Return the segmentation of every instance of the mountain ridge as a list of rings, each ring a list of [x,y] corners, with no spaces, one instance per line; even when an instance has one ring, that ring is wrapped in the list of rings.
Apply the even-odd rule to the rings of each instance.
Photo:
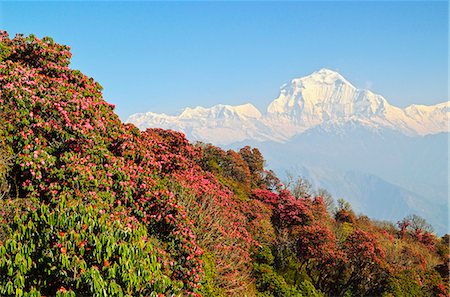
[[[421,136],[449,131],[448,121],[450,112],[450,102],[446,101],[435,105],[419,105],[413,104],[405,108],[401,108],[390,104],[384,97],[369,90],[357,88],[337,72],[324,68],[307,76],[296,78],[281,86],[279,96],[268,105],[266,111],[262,112],[251,103],[234,106],[230,105],[220,104],[207,108],[199,106],[193,108],[187,107],[178,115],[169,115],[150,112],[133,114],[126,120],[142,129],[153,127],[160,127],[169,129],[180,130],[186,134],[189,139],[210,142],[217,144],[226,144],[246,140],[286,142],[293,137],[315,127],[323,125],[328,126],[333,125],[338,127],[346,123],[351,122],[374,129],[385,129],[397,131],[409,136]]]

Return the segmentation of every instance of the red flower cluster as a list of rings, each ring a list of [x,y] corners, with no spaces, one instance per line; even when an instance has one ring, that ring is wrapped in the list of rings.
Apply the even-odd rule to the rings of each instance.
[[[193,167],[196,151],[182,135],[171,131],[151,130],[142,133],[132,126],[122,124],[113,111],[113,107],[102,99],[101,86],[78,71],[68,68],[71,55],[68,47],[55,44],[49,37],[40,40],[32,36],[25,38],[21,36],[11,39],[3,32],[0,37],[0,42],[6,50],[2,51],[2,62],[0,66],[0,110],[5,127],[0,133],[16,157],[10,173],[15,181],[12,191],[18,197],[37,197],[43,204],[56,205],[63,199],[79,199],[94,206],[98,205],[110,212],[112,221],[122,218],[115,215],[115,207],[121,205],[127,207],[127,216],[146,223],[150,233],[173,243],[169,250],[176,263],[173,268],[173,278],[183,281],[188,292],[198,288],[202,271],[201,252],[195,241],[191,223],[187,218],[183,207],[178,204],[175,195],[160,185],[164,175],[184,176],[188,169],[195,173]]]

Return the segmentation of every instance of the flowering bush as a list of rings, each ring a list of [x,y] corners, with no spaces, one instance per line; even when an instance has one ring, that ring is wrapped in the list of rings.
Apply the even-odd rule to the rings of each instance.
[[[10,170],[11,191],[10,196],[21,199],[35,198],[37,210],[41,205],[57,209],[63,200],[102,209],[113,220],[132,221],[147,228],[147,234],[159,242],[165,260],[161,260],[161,270],[167,271],[174,284],[182,283],[182,291],[187,294],[198,294],[202,279],[202,249],[206,249],[213,253],[218,276],[215,284],[230,293],[243,292],[252,281],[250,274],[251,263],[250,252],[251,246],[256,244],[247,230],[248,221],[243,206],[229,188],[218,182],[214,175],[204,171],[200,166],[204,151],[189,144],[181,133],[159,129],[151,129],[141,132],[132,125],[123,125],[113,111],[113,106],[103,101],[99,84],[75,70],[68,68],[71,54],[68,47],[56,44],[49,37],[40,40],[33,36],[10,38],[2,32],[0,42],[2,49],[2,61],[0,65],[0,110],[5,126],[0,135],[15,157]],[[193,216],[192,208],[205,211],[202,207],[211,203],[216,210],[214,216],[204,212],[200,219]],[[218,241],[208,243],[196,238],[211,231],[217,232]],[[244,168],[249,167],[241,157],[230,151],[231,161],[241,160]],[[192,196],[190,205],[186,204],[186,190]],[[54,249],[55,257],[62,254],[61,249]],[[26,240],[16,234],[15,241]],[[116,214],[120,208],[121,217]]]
[[[141,133],[134,127],[122,124],[113,111],[113,106],[102,100],[100,85],[77,71],[68,68],[70,55],[68,47],[58,45],[48,38],[40,40],[33,36],[10,39],[6,33],[1,33],[2,59],[0,66],[0,109],[5,128],[0,133],[6,145],[15,157],[10,169],[11,193],[12,198],[34,198],[40,204],[55,208],[64,200],[77,201],[96,208],[101,205],[112,220],[121,220],[116,213],[119,206],[124,222],[135,221],[146,226],[148,234],[164,241],[164,248],[173,260],[162,264],[173,271],[170,276],[176,281],[181,281],[186,292],[194,292],[199,286],[202,270],[201,253],[191,229],[192,223],[187,220],[183,208],[178,205],[173,194],[158,183],[161,174],[183,169],[193,163],[183,155],[186,151],[175,151],[176,147],[189,150],[186,140],[178,134],[170,132],[150,131]],[[61,249],[55,249],[56,256],[64,254]],[[184,141],[185,146],[178,146],[177,141]],[[17,242],[25,239],[14,237]],[[164,142],[170,147],[161,147]],[[39,248],[46,249],[45,245]]]

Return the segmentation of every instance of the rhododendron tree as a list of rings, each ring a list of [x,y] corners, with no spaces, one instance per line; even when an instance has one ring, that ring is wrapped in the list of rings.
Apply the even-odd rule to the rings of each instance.
[[[385,261],[385,253],[378,243],[376,239],[373,235],[361,230],[355,229],[346,239],[343,244],[342,249],[345,254],[345,259],[341,265],[344,265],[343,273],[338,276],[339,282],[337,293],[342,294],[346,292],[351,287],[352,291],[362,296],[367,295],[380,295],[385,284],[388,273],[388,268]]]
[[[9,172],[12,181],[10,195],[15,198],[36,198],[42,204],[56,207],[62,199],[70,199],[93,205],[105,204],[105,212],[112,215],[111,219],[120,220],[115,214],[115,207],[123,206],[124,218],[137,220],[145,225],[149,233],[164,242],[164,248],[174,260],[170,266],[172,279],[183,283],[185,292],[194,292],[199,286],[202,271],[201,250],[195,242],[195,236],[191,230],[191,223],[186,219],[184,209],[177,204],[174,195],[165,189],[160,188],[157,181],[161,174],[185,169],[195,162],[195,151],[180,134],[158,130],[141,133],[136,128],[122,124],[113,111],[113,106],[102,100],[100,85],[78,71],[68,68],[71,54],[68,47],[59,45],[48,38],[40,40],[33,36],[10,38],[3,32],[0,38],[1,45],[9,50],[2,52],[2,61],[0,65],[0,109],[5,128],[0,133],[6,145],[15,157]],[[54,250],[58,254],[62,254],[62,250]],[[163,263],[167,268],[170,263]]]

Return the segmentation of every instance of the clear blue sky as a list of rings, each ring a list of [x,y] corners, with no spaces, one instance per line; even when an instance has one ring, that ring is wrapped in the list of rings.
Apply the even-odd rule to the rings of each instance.
[[[341,2],[328,2],[102,2],[0,2],[0,27],[13,35],[17,33],[34,34],[39,37],[51,36],[59,43],[71,45],[73,54],[72,66],[93,77],[103,85],[105,99],[117,106],[116,110],[123,120],[132,113],[147,111],[174,113],[186,106],[210,106],[218,103],[235,104],[251,102],[262,109],[277,96],[279,87],[290,79],[306,75],[323,67],[337,70],[358,87],[367,87],[384,96],[394,105],[405,106],[413,103],[432,104],[448,100],[448,2]]]

